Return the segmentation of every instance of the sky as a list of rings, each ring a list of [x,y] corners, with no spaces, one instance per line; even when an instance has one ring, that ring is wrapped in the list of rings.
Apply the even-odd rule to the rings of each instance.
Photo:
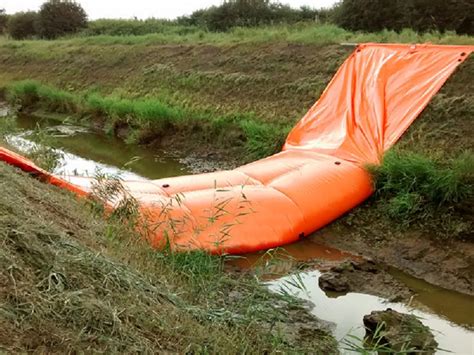
[[[172,19],[180,16],[189,14],[198,9],[220,4],[223,0],[78,0],[88,14],[90,19],[105,18],[131,18],[135,17],[142,18],[147,18],[151,17]],[[31,10],[38,10],[40,6],[45,0],[0,0],[0,9],[5,8],[7,13],[11,14],[15,12]],[[279,2],[295,7],[306,5],[317,8],[328,7],[335,3],[337,0],[283,0]]]

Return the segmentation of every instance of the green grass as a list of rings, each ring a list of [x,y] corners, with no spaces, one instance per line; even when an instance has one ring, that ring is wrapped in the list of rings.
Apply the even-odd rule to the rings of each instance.
[[[438,220],[433,224],[443,223],[438,232],[444,231],[452,237],[469,233],[470,223],[462,225],[462,219],[463,210],[471,209],[473,205],[474,193],[474,155],[472,151],[466,151],[452,158],[442,160],[417,153],[393,149],[386,154],[381,165],[368,167],[374,179],[376,204],[384,210],[389,216],[406,227],[416,223],[424,223]],[[452,216],[452,224],[445,224],[447,216]],[[438,216],[443,216],[444,221],[440,220]]]
[[[152,19],[141,20],[121,19],[101,19],[88,22],[88,27],[79,34],[83,36],[91,36],[104,35],[113,36],[136,35],[144,35],[154,33],[158,33],[172,35],[186,35],[203,30],[196,26],[186,26],[177,24],[171,21],[150,18]]]
[[[117,35],[126,32],[125,30],[115,29],[110,33],[115,35],[89,35],[96,33],[109,33],[105,30],[84,32],[82,36],[60,39],[54,42],[60,44],[115,45],[119,44],[128,45],[184,44],[202,43],[215,44],[260,43],[267,43],[284,42],[325,45],[330,44],[337,44],[343,42],[389,42],[412,43],[423,43],[427,42],[443,44],[474,44],[474,37],[459,35],[452,32],[442,33],[435,32],[431,33],[419,34],[407,28],[399,33],[386,30],[376,33],[353,32],[345,30],[335,25],[329,24],[302,23],[292,25],[285,25],[265,26],[254,28],[234,28],[228,32],[220,33],[210,32],[192,27],[187,28],[182,26],[171,25],[160,27],[158,33],[144,34],[142,30],[136,29],[137,35]],[[12,45],[12,42],[3,40],[2,46]]]
[[[139,143],[145,141],[149,135],[153,137],[167,135],[171,131],[182,131],[199,130],[201,134],[200,139],[207,142],[221,143],[227,146],[243,145],[248,159],[252,160],[272,154],[280,150],[287,133],[290,127],[283,125],[271,125],[255,118],[250,114],[219,115],[213,112],[173,106],[154,99],[138,99],[134,100],[114,96],[104,97],[95,93],[75,94],[60,90],[31,80],[13,83],[7,89],[7,99],[11,104],[16,105],[24,109],[40,109],[53,112],[76,115],[78,119],[92,123],[92,119],[106,120],[104,126],[113,127],[125,124],[134,129],[130,136],[135,138],[128,141],[132,143]],[[231,131],[236,131],[232,141]]]

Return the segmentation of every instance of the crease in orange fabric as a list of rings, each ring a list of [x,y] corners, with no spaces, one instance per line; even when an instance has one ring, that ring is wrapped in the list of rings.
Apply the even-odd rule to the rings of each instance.
[[[124,185],[140,205],[142,220],[141,229],[154,247],[159,248],[167,244],[176,250],[203,249],[216,254],[242,254],[281,246],[305,237],[336,219],[368,198],[373,191],[370,175],[364,170],[364,164],[380,162],[385,151],[392,147],[456,69],[474,50],[473,46],[412,45],[367,43],[359,45],[343,64],[317,102],[289,134],[282,152],[234,170],[140,182],[125,180]],[[38,176],[44,181],[69,190],[82,196],[90,193],[92,179],[77,177],[58,177],[45,172],[23,157],[0,147],[0,159]]]

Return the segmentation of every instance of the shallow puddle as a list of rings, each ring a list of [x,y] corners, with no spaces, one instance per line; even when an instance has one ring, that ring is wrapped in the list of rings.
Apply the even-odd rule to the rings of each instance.
[[[388,308],[401,312],[412,314],[420,318],[423,324],[431,328],[440,348],[458,354],[473,354],[474,333],[467,329],[435,314],[422,311],[409,307],[401,303],[390,303],[379,297],[357,293],[351,293],[335,297],[329,297],[318,287],[318,282],[321,272],[315,270],[298,274],[297,281],[294,276],[288,276],[268,283],[270,289],[276,292],[283,290],[303,299],[311,302],[314,306],[311,311],[316,316],[321,319],[336,324],[333,333],[339,342],[350,334],[363,339],[365,332],[362,321],[363,316],[377,310],[384,310]],[[341,342],[341,347],[344,352],[350,352],[346,346]],[[472,309],[464,309],[472,314]],[[450,302],[449,298],[444,301]],[[304,290],[300,285],[304,285]]]
[[[319,244],[313,239],[306,239],[272,252],[254,254],[232,260],[230,264],[240,268],[250,268],[262,263],[267,266],[265,279],[272,290],[277,291],[283,288],[300,298],[310,301],[315,305],[312,311],[319,319],[335,323],[334,333],[338,340],[350,334],[363,338],[364,332],[362,325],[363,316],[373,311],[389,308],[421,317],[423,323],[433,329],[440,348],[451,351],[456,354],[473,354],[474,333],[467,328],[474,326],[474,298],[434,286],[393,269],[389,273],[416,292],[416,301],[425,306],[428,311],[411,308],[401,303],[387,303],[383,298],[357,293],[349,293],[345,295],[327,295],[318,287],[318,279],[322,272],[317,270],[319,260],[337,262],[347,259],[358,259],[354,256]],[[64,156],[61,167],[55,172],[61,174],[93,176],[98,169],[106,173],[120,176],[125,179],[155,179],[186,174],[190,170],[177,159],[164,154],[156,154],[142,147],[126,144],[118,139],[67,124],[60,124],[56,121],[35,119],[31,117],[23,116],[17,119],[18,126],[24,132],[10,137],[10,143],[18,147],[26,149],[32,144],[27,135],[38,123],[56,138],[54,148],[60,149]],[[286,276],[304,261],[311,261],[312,270],[298,274],[298,282],[291,282],[295,276]],[[267,273],[269,264],[272,272]],[[303,287],[297,287],[301,282]]]
[[[383,310],[390,308],[400,312],[412,314],[420,318],[423,323],[432,329],[440,348],[450,351],[455,354],[474,354],[474,297],[437,287],[394,268],[388,268],[388,273],[415,292],[412,303],[417,305],[419,309],[400,303],[388,302],[385,298],[359,293],[338,294],[321,290],[319,286],[318,280],[322,272],[317,269],[319,264],[325,265],[346,260],[356,260],[360,257],[320,244],[315,239],[306,239],[297,243],[283,247],[272,253],[257,253],[243,256],[231,261],[233,265],[244,269],[261,267],[265,270],[262,279],[267,282],[271,290],[278,292],[289,292],[297,297],[311,302],[314,306],[312,313],[321,319],[335,324],[333,332],[337,339],[341,341],[350,334],[362,339],[365,333],[362,320],[365,315],[377,310]],[[314,265],[313,269],[288,276],[296,266],[309,261]],[[346,352],[350,350],[340,349]]]

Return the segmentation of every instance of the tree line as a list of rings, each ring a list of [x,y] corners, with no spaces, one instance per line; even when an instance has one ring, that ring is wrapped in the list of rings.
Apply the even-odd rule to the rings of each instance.
[[[54,39],[58,37],[77,32],[87,27],[88,19],[86,12],[81,5],[71,0],[50,0],[42,4],[38,12],[33,11],[21,12],[11,15],[7,15],[4,10],[0,10],[0,33],[6,33],[14,39],[23,39],[36,37],[50,39]]]
[[[454,31],[459,34],[474,35],[474,2],[470,0],[342,0],[329,9],[315,9],[308,6],[295,9],[275,1],[265,0],[224,0],[221,5],[195,11],[191,15],[181,17],[174,21],[150,20],[144,21],[136,20],[133,26],[125,20],[106,21],[95,27],[93,34],[106,34],[115,32],[107,29],[108,25],[120,28],[119,35],[151,33],[166,24],[175,25],[194,26],[205,30],[220,32],[227,31],[235,27],[255,27],[263,25],[288,24],[303,22],[316,22],[333,23],[345,29],[355,31],[376,32],[384,29],[398,31],[409,28],[419,32],[439,31],[437,32]],[[21,39],[37,37],[51,39],[84,30],[88,25],[87,15],[81,5],[72,0],[49,0],[43,4],[38,12],[24,12],[8,15],[0,9],[0,33],[5,33],[16,39]],[[125,26],[120,26],[119,21],[124,22]]]
[[[360,30],[368,32],[376,32],[384,29],[393,30],[398,32],[406,28],[410,28],[420,33],[432,31],[444,32],[449,31],[454,31],[459,34],[474,35],[474,0],[342,0],[331,11],[332,21],[341,27],[354,31]]]

